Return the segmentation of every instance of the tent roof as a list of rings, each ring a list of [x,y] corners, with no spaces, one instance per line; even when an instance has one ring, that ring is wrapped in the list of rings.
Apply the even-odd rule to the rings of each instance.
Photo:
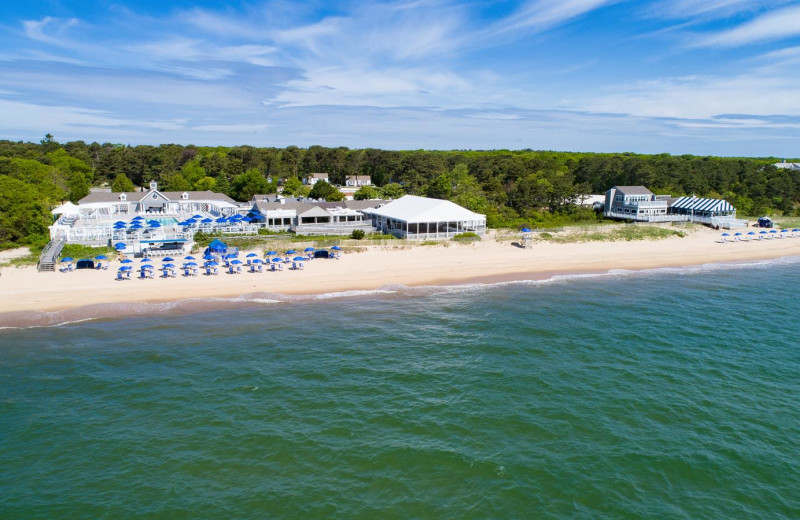
[[[441,222],[485,219],[484,215],[474,213],[450,201],[410,195],[406,195],[379,208],[366,210],[364,212],[408,222]]]
[[[71,202],[68,201],[52,210],[52,215],[75,215],[79,214],[79,207]]]
[[[719,212],[725,212],[734,211],[734,207],[727,201],[719,199],[701,198],[696,198],[689,196],[685,196],[679,198],[673,202],[669,207],[673,208],[698,211]]]

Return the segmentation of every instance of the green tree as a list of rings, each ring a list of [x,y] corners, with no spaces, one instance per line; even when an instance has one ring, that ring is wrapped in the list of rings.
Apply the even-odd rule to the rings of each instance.
[[[271,187],[269,182],[264,178],[263,174],[256,169],[251,169],[246,172],[234,178],[231,184],[230,194],[235,200],[242,201],[250,201],[255,194],[264,194],[269,193]]]
[[[373,186],[369,185],[364,185],[357,190],[353,196],[354,200],[369,200],[376,199],[380,198],[380,193],[379,189]]]
[[[385,185],[380,188],[380,194],[381,198],[386,199],[397,199],[405,195],[404,188],[400,184],[396,183],[390,183]]]
[[[131,180],[123,173],[119,173],[114,179],[111,186],[112,192],[131,192],[135,190],[135,187]]]
[[[80,159],[70,156],[68,152],[62,148],[59,149],[46,155],[45,158],[55,169],[54,173],[57,180],[57,184],[63,189],[68,192],[68,197],[70,201],[75,202],[88,195],[93,178],[92,168]]]
[[[310,198],[317,199],[323,199],[331,202],[344,200],[345,195],[332,185],[324,180],[320,180],[315,183],[308,195]]]
[[[51,216],[41,195],[35,187],[24,182],[6,175],[0,175],[0,243],[14,243],[29,244],[40,243],[47,240],[48,234],[48,226],[51,220]]]
[[[299,178],[293,176],[286,179],[284,183],[283,190],[282,192],[284,196],[295,196],[302,193],[304,186],[302,182]]]

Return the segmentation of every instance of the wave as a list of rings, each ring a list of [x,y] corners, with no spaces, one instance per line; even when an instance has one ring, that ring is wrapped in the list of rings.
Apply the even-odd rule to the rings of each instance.
[[[232,297],[189,298],[157,303],[139,302],[126,302],[103,304],[95,304],[58,311],[23,311],[0,314],[0,330],[67,326],[94,320],[110,320],[128,318],[135,316],[176,316],[216,310],[299,304],[341,299],[404,298],[427,297],[439,294],[457,294],[490,290],[510,286],[531,287],[558,284],[564,284],[596,279],[677,276],[690,276],[722,271],[751,270],[761,270],[800,264],[800,255],[765,260],[716,263],[675,267],[666,267],[637,270],[615,269],[603,272],[554,274],[541,279],[518,279],[471,281],[456,284],[412,286],[397,284],[386,285],[376,289],[339,291],[326,293],[293,295],[261,292]]]

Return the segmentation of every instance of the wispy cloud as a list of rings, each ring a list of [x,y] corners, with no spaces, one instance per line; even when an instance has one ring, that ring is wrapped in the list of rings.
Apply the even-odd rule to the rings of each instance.
[[[795,5],[767,13],[731,29],[725,30],[708,36],[700,37],[696,43],[697,46],[737,46],[772,40],[777,40],[800,35],[800,5]]]
[[[63,36],[68,30],[79,23],[77,18],[61,19],[48,16],[38,20],[27,20],[22,23],[24,32],[27,37],[37,41],[55,45],[64,45]]]
[[[524,30],[533,31],[543,31],[604,6],[614,3],[614,0],[533,0],[528,2],[510,16],[495,23],[487,32],[494,35]]]

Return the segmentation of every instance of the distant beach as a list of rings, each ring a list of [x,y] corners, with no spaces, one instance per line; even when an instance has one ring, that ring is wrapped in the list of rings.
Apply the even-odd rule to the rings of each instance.
[[[4,268],[0,280],[0,316],[5,315],[2,325],[11,325],[14,320],[7,314],[23,311],[55,311],[93,305],[140,302],[163,302],[202,298],[226,298],[256,293],[293,295],[372,290],[391,285],[420,286],[544,279],[563,274],[601,273],[613,270],[635,270],[766,259],[800,255],[800,238],[790,238],[720,243],[721,232],[703,228],[691,231],[687,237],[656,240],[568,243],[536,242],[533,248],[523,249],[507,241],[498,241],[492,235],[477,243],[406,246],[367,246],[359,252],[346,252],[340,260],[318,259],[308,262],[304,270],[195,277],[121,281],[115,281],[116,261],[105,271],[80,270],[68,273],[39,273],[34,267]]]

